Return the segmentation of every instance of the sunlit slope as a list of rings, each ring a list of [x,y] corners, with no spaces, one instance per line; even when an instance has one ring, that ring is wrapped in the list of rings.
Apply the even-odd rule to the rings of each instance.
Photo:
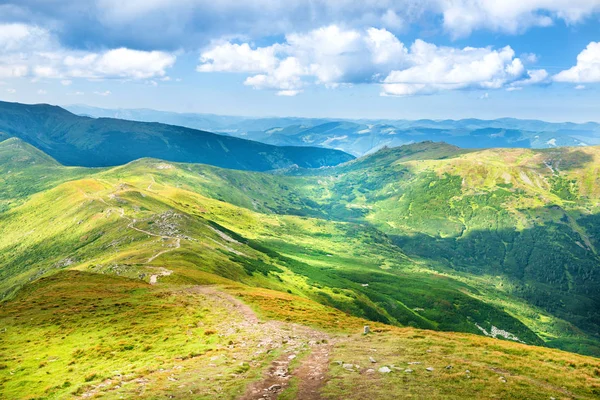
[[[70,181],[28,198],[26,203],[0,215],[2,292],[6,298],[28,280],[66,268],[114,274],[149,280],[200,283],[207,273],[250,285],[294,293],[364,318],[395,325],[486,334],[503,330],[506,337],[534,344],[546,344],[589,354],[599,354],[597,332],[598,317],[597,266],[593,231],[595,199],[593,189],[566,200],[563,188],[573,194],[580,181],[594,181],[594,163],[578,156],[580,149],[467,151],[443,144],[423,143],[379,152],[335,168],[319,170],[316,176],[301,170],[301,176],[272,175],[145,159],[107,170],[90,170],[86,178]],[[585,152],[594,160],[599,149],[586,147]]]
[[[318,367],[321,374],[312,388],[324,399],[354,399],[394,397],[400,393],[407,397],[439,399],[482,398],[522,398],[533,399],[566,398],[593,399],[600,395],[600,362],[596,359],[565,352],[465,334],[392,327],[359,319],[296,295],[238,284],[211,274],[204,274],[204,285],[198,286],[165,281],[153,286],[141,280],[110,275],[73,271],[62,271],[30,284],[0,308],[0,320],[3,328],[0,340],[0,397],[15,399],[42,398],[154,398],[158,397],[228,399],[241,398],[252,385],[273,386],[269,371],[284,371],[279,386],[267,392],[289,399],[306,399],[305,385],[307,369]],[[327,357],[315,361],[313,354],[327,348]],[[362,335],[362,326],[368,323],[374,333]],[[389,373],[378,372],[379,368],[388,368]]]
[[[222,176],[238,173],[201,166],[171,164],[156,160],[143,160],[126,166],[93,174],[87,178],[64,183],[53,189],[32,196],[28,202],[1,215],[0,240],[2,291],[7,298],[26,282],[64,268],[120,275],[146,280],[201,283],[207,273],[250,285],[291,292],[337,308],[354,315],[394,325],[408,325],[432,329],[478,333],[496,326],[510,332],[514,340],[537,344],[543,343],[532,330],[512,315],[485,300],[479,290],[410,259],[382,233],[368,225],[254,211],[209,197],[214,190],[226,190]],[[228,197],[253,185],[260,185],[265,176],[247,173],[247,179],[229,188]],[[264,194],[266,208],[291,196]],[[277,178],[262,185],[263,190],[283,184],[285,178]],[[202,184],[209,176],[211,184]]]
[[[16,138],[4,139],[0,133],[0,188],[0,212],[20,203],[25,198],[39,191],[51,188],[62,182],[84,176],[90,173],[90,169],[64,167],[46,154],[32,146]]]
[[[597,256],[600,148],[594,147],[544,150],[500,149],[469,151],[438,143],[421,143],[414,145],[387,149],[340,166],[322,171],[312,180],[322,184],[324,196],[314,201],[331,210],[330,218],[369,222],[386,234],[411,257],[426,259],[428,264],[450,269],[448,273],[463,277],[474,285],[488,290],[494,288],[503,296],[523,299],[525,303],[545,309],[545,314],[569,321],[597,341],[600,317],[600,270]],[[516,310],[514,301],[503,301],[504,307],[529,319],[528,324],[547,325],[540,330],[546,339],[557,345],[579,351],[589,351],[588,342],[569,342],[563,328],[543,317]],[[294,170],[289,172],[309,179],[311,171]]]

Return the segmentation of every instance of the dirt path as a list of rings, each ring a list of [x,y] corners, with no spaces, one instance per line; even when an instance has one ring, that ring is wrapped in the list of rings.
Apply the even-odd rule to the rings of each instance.
[[[297,399],[308,400],[316,400],[321,399],[319,391],[325,381],[325,377],[330,361],[329,357],[333,346],[332,338],[327,334],[304,326],[276,321],[261,322],[250,307],[238,299],[211,286],[196,286],[190,290],[221,300],[220,304],[227,305],[231,310],[243,316],[242,326],[256,326],[271,337],[265,338],[265,344],[276,342],[282,337],[287,338],[287,346],[280,356],[274,360],[264,373],[261,379],[249,385],[239,400],[252,400],[256,399],[275,400],[288,387],[292,378],[297,378],[298,384]],[[298,367],[290,372],[290,364],[298,357],[302,357]]]
[[[181,238],[156,234],[136,227],[134,225],[137,221],[136,219],[132,219],[126,216],[123,208],[120,208],[120,217],[126,219],[131,222],[126,226],[129,228],[148,235],[151,236],[163,239],[171,240],[175,240],[175,246],[165,250],[163,250],[150,257],[146,263],[150,263],[155,260],[159,256],[168,252],[173,251],[181,247]]]
[[[161,272],[160,273],[151,275],[149,283],[152,285],[156,284],[158,282],[158,278],[164,276],[168,276],[172,274],[174,272],[172,271],[167,269],[161,268]]]

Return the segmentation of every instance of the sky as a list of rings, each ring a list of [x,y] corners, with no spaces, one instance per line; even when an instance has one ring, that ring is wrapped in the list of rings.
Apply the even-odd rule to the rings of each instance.
[[[77,0],[0,0],[0,100],[64,105],[81,104],[107,108],[150,108],[169,111],[255,116],[287,116],[408,119],[485,118],[513,117],[575,122],[600,121],[600,0],[243,0]]]

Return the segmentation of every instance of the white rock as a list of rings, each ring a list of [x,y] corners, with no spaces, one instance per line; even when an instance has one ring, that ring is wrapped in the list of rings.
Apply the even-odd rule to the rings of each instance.
[[[377,370],[381,373],[389,373],[393,371],[389,368],[390,367],[385,366],[380,368]]]

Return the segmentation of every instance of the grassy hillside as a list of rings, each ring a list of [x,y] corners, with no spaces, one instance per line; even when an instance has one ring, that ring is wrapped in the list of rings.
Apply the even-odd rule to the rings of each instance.
[[[349,160],[353,157],[341,151],[321,148],[303,147],[278,147],[242,139],[181,127],[156,123],[138,122],[107,118],[94,119],[75,115],[59,107],[41,104],[34,105],[0,102],[0,131],[9,137],[17,137],[44,151],[64,165],[95,167],[120,165],[142,157],[152,157],[181,162],[200,162],[228,168],[262,171],[296,165],[309,168],[335,165]]]
[[[155,285],[112,275],[65,271],[39,280],[28,286],[0,309],[2,325],[0,368],[0,395],[5,398],[150,398],[165,397],[210,399],[251,398],[257,389],[260,396],[303,399],[314,398],[316,392],[326,399],[384,398],[402,393],[407,397],[440,399],[472,397],[483,398],[522,398],[533,399],[566,398],[594,399],[600,394],[600,362],[596,359],[564,352],[470,335],[399,328],[370,323],[295,295],[240,285],[207,273],[201,286],[165,282]],[[373,332],[366,336],[360,333],[364,324],[370,324]]]
[[[13,139],[0,143],[1,166],[13,176],[0,218],[0,319],[2,323],[0,373],[2,396],[10,398],[119,397],[166,395],[203,398],[252,398],[252,391],[279,385],[269,396],[305,398],[315,390],[330,398],[382,397],[401,390],[414,397],[449,398],[476,394],[481,398],[594,398],[600,389],[600,366],[597,360],[536,346],[549,346],[598,356],[598,305],[595,231],[597,160],[600,149],[466,151],[448,145],[427,143],[390,149],[335,167],[315,171],[287,170],[295,176],[229,170],[203,165],[144,159],[110,169],[66,168],[32,147]],[[284,364],[292,379],[283,379],[273,367]],[[362,326],[369,324],[374,334],[361,336]],[[34,180],[43,170],[48,179]]]

